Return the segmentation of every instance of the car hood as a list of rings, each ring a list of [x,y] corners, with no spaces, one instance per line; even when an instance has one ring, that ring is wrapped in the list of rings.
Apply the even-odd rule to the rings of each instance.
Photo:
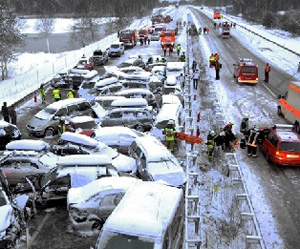
[[[8,228],[10,226],[11,220],[13,217],[13,208],[9,205],[5,205],[0,207],[0,232],[2,232]]]
[[[45,119],[35,116],[33,117],[29,120],[28,125],[32,127],[37,127],[44,126],[49,120],[49,118]]]
[[[115,166],[119,172],[129,172],[136,173],[137,167],[135,159],[134,159],[131,157],[124,155],[120,153],[119,153],[117,157],[115,157],[112,161],[113,166]]]
[[[162,173],[163,172],[159,173],[152,173],[152,176],[154,181],[163,181],[173,186],[180,187],[185,184],[186,180],[186,179],[183,173],[181,172],[168,172]]]

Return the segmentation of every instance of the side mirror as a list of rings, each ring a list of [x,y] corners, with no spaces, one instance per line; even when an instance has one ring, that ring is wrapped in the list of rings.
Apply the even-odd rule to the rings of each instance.
[[[54,115],[53,120],[59,120],[60,117],[59,116],[55,116]]]

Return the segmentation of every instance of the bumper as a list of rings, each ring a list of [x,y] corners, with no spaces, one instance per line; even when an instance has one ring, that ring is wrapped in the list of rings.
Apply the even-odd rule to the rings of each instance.
[[[36,137],[40,137],[44,136],[44,132],[46,131],[42,130],[39,130],[33,129],[27,126],[26,127],[29,134]]]
[[[238,78],[238,83],[241,84],[245,83],[248,84],[257,84],[258,81],[256,80],[239,80]]]
[[[273,163],[284,166],[300,166],[300,161],[299,157],[298,159],[290,159],[278,157],[272,157],[270,156]]]

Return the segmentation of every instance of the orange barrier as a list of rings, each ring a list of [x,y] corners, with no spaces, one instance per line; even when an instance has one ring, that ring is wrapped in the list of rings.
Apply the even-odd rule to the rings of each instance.
[[[203,142],[203,139],[199,137],[183,133],[179,132],[177,132],[176,135],[176,139],[183,140],[187,142],[188,143],[195,144],[193,143],[198,143],[198,144]]]

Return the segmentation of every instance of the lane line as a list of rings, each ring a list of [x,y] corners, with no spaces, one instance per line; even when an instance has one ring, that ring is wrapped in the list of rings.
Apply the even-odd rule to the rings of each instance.
[[[265,86],[267,85],[263,83],[262,85],[273,97],[277,98],[276,94],[275,94],[271,91],[269,87]]]

